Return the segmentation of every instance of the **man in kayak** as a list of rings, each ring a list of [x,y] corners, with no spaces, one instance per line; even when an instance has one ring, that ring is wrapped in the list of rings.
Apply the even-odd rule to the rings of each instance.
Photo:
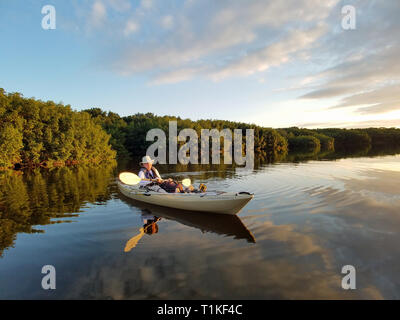
[[[163,193],[177,193],[190,192],[194,191],[193,185],[186,188],[180,183],[174,181],[170,179],[163,180],[160,175],[157,169],[153,166],[154,160],[150,156],[146,155],[142,159],[140,163],[141,167],[139,171],[138,176],[142,179],[139,183],[140,187],[145,187],[150,190]],[[206,189],[205,185],[201,184],[200,187],[200,191],[204,192]]]
[[[141,168],[138,174],[138,176],[142,179],[139,184],[141,187],[145,187],[154,191],[164,193],[168,192],[169,193],[181,192],[185,192],[184,187],[179,183],[174,182],[172,179],[163,180],[160,175],[157,169],[153,165],[154,161],[151,157],[146,155],[142,159],[141,163],[140,161]],[[152,179],[154,181],[148,181]]]
[[[143,157],[141,162],[140,163],[141,168],[139,171],[138,176],[142,179],[139,184],[141,185],[139,186],[144,186],[150,183],[152,183],[153,182],[148,180],[156,180],[156,182],[161,183],[162,179],[158,171],[153,165],[154,161],[151,157],[147,155]]]

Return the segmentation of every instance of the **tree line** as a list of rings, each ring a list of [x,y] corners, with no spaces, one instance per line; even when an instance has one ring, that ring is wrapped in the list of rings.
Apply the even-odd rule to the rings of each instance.
[[[177,121],[178,132],[185,128],[194,129],[200,137],[202,129],[216,129],[220,131],[224,129],[254,129],[254,149],[259,156],[268,161],[276,161],[285,157],[289,151],[294,152],[345,151],[353,151],[371,146],[388,148],[400,146],[400,129],[392,128],[342,129],[337,128],[317,129],[308,129],[295,127],[276,129],[245,123],[222,120],[206,119],[194,121],[174,116],[158,116],[151,113],[139,113],[122,117],[116,113],[103,111],[99,108],[92,108],[81,111],[73,111],[70,106],[52,102],[25,98],[20,93],[7,93],[0,87],[0,168],[9,168],[21,166],[53,166],[78,163],[98,163],[111,160],[115,158],[142,156],[153,141],[145,141],[147,132],[155,127],[161,129],[168,135],[170,121]],[[243,150],[245,143],[245,131],[243,131]]]
[[[24,98],[20,93],[7,93],[0,87],[0,168],[7,168],[19,166],[44,166],[48,167],[73,163],[98,163],[115,159],[116,153],[109,143],[110,136],[88,113],[73,111],[69,105],[57,104],[51,101],[46,102],[39,100]]]
[[[222,120],[215,120],[211,119],[194,121],[173,116],[158,116],[151,113],[138,113],[133,115],[122,117],[112,112],[106,112],[99,108],[93,108],[84,110],[111,135],[110,143],[120,156],[139,156],[145,154],[149,145],[154,143],[145,141],[146,134],[150,129],[160,128],[168,135],[169,121],[177,121],[178,131],[187,128],[194,129],[200,137],[202,129],[214,129],[221,130],[227,128],[232,129],[254,129],[254,144],[255,152],[267,157],[280,159],[290,151],[296,152],[301,151],[308,152],[329,151],[350,152],[369,147],[400,147],[400,129],[392,128],[341,129],[337,128],[317,129],[308,129],[295,127],[276,129],[263,127],[252,124]],[[243,130],[243,145],[245,140]]]

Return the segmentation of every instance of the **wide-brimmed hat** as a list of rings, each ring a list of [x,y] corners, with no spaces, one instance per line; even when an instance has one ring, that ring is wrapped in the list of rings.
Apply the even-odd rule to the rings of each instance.
[[[155,160],[152,160],[150,156],[147,155],[143,157],[141,162],[140,163],[140,164],[149,163],[153,164]]]

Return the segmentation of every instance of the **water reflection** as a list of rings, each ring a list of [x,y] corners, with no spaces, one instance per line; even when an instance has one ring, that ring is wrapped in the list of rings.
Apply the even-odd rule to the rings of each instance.
[[[17,171],[5,172],[0,177],[0,258],[6,248],[13,246],[17,233],[42,233],[43,231],[34,227],[35,226],[69,222],[66,218],[77,217],[83,206],[87,203],[103,204],[111,198],[110,181],[113,177],[114,165],[91,167],[84,166],[57,168],[52,170],[40,169],[22,172]]]
[[[161,218],[151,215],[150,211],[146,209],[145,208],[142,212],[141,217],[143,222],[143,226],[139,229],[139,233],[128,240],[125,246],[124,251],[125,252],[129,252],[134,248],[135,248],[139,241],[143,236],[145,234],[152,235],[158,232],[158,227],[157,223]]]
[[[0,298],[149,299],[214,299],[311,299],[400,298],[400,251],[399,247],[400,209],[400,160],[399,156],[352,158],[336,161],[337,154],[320,154],[321,159],[335,159],[335,161],[302,161],[311,155],[295,156],[296,163],[260,164],[251,172],[243,172],[234,167],[196,166],[171,166],[160,169],[165,176],[189,176],[196,182],[205,182],[210,189],[247,190],[256,194],[254,200],[237,216],[192,213],[141,203],[119,195],[113,179],[122,168],[62,168],[51,171],[37,171],[21,175],[9,174],[3,176],[0,184],[1,236],[1,249],[16,245],[0,261],[0,289]],[[54,264],[59,275],[56,292],[46,292],[40,289],[40,268],[45,264]],[[347,264],[355,265],[357,272],[357,290],[344,291],[341,287],[341,267]],[[24,233],[41,232],[36,226],[71,220],[78,221],[73,224],[57,224],[45,228],[46,234],[34,235]]]
[[[289,152],[284,158],[273,162],[301,162],[313,160],[333,160],[349,158],[366,157],[375,157],[380,156],[395,155],[400,153],[400,146],[393,147],[389,147],[385,146],[372,148],[369,144],[368,146],[354,148],[350,150],[343,149],[341,150],[325,150],[321,151],[317,150],[306,152]],[[261,163],[265,163],[265,161],[261,161]]]
[[[144,203],[130,199],[121,194],[119,198],[129,205],[136,211],[136,208],[140,208],[142,212],[142,219],[144,220],[144,224],[140,232],[144,234],[147,228],[147,234],[153,234],[158,232],[158,227],[157,222],[162,218],[175,221],[187,226],[201,230],[202,233],[210,232],[231,237],[235,239],[244,239],[251,243],[256,243],[255,239],[253,235],[246,227],[238,216],[234,215],[228,215],[198,212],[162,207]],[[132,243],[137,244],[135,236],[129,246],[131,248]]]

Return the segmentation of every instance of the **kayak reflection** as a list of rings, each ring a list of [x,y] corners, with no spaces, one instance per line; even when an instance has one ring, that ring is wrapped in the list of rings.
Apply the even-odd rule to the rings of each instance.
[[[147,232],[150,234],[148,230],[154,230],[154,233],[158,232],[158,227],[157,222],[162,218],[176,221],[182,224],[199,229],[203,232],[210,232],[227,236],[232,236],[236,239],[245,239],[250,243],[256,243],[255,239],[253,235],[246,227],[238,216],[234,215],[230,215],[207,213],[183,210],[176,209],[149,204],[137,201],[120,195],[121,199],[131,207],[142,209],[142,219],[144,223],[139,234],[129,240],[125,249],[132,247],[132,244],[136,245],[140,238]],[[145,219],[148,227],[145,229],[146,224]],[[130,245],[128,246],[129,241],[131,241]]]

